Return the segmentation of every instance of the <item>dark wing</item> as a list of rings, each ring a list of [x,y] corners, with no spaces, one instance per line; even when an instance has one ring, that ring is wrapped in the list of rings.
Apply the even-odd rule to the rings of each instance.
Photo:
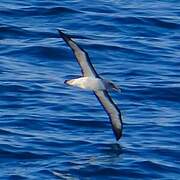
[[[73,51],[74,54],[81,68],[83,76],[99,77],[98,76],[98,75],[95,70],[92,64],[91,65],[90,59],[86,51],[85,51],[74,42],[70,37],[59,30],[58,31],[63,39],[66,43]]]
[[[122,135],[123,124],[122,123],[121,115],[120,111],[117,106],[112,100],[107,91],[95,91],[94,93],[104,108],[108,115],[110,119],[112,126],[113,131],[116,137],[116,140],[119,140]]]

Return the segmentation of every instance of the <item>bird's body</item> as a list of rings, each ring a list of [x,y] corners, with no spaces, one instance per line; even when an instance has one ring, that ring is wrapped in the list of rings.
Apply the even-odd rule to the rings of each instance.
[[[85,51],[79,46],[67,35],[58,30],[60,34],[63,39],[72,50],[81,68],[82,72],[82,77],[76,79],[66,80],[65,83],[71,86],[75,86],[81,88],[93,91],[95,95],[102,105],[107,113],[110,119],[111,125],[112,123],[112,128],[116,138],[116,140],[119,140],[122,135],[122,122],[121,115],[120,111],[117,106],[112,100],[108,92],[109,91],[113,90],[117,91],[120,89],[113,82],[103,79],[98,75],[90,61],[89,57],[86,51]]]
[[[65,81],[65,83],[69,85],[74,86],[85,89],[93,91],[101,91],[106,90],[105,84],[104,84],[103,80],[99,78],[89,77],[81,77],[79,78]]]
[[[117,90],[118,92],[119,88],[110,81],[99,78],[93,77],[80,77],[80,78],[68,80],[65,81],[65,83],[69,85],[74,86],[88,90],[95,91],[102,91],[107,90],[111,91],[112,90]]]

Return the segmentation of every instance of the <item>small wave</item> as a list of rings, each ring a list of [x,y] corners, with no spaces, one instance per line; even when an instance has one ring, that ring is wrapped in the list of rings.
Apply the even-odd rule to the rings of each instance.
[[[52,173],[53,175],[63,180],[64,179],[65,180],[69,179],[67,180],[76,180],[79,179],[72,176],[72,175],[66,172],[58,171],[60,170],[56,171],[58,170],[53,170]]]
[[[143,167],[147,168],[147,171],[150,171],[155,170],[158,175],[158,172],[164,172],[166,171],[170,173],[170,172],[174,172],[178,174],[179,173],[179,169],[175,168],[177,167],[170,166],[166,164],[162,163],[161,162],[157,160],[155,163],[155,161],[151,161],[147,160],[146,161],[138,162],[139,165],[140,163]]]
[[[25,92],[29,91],[29,88],[25,86],[21,85],[13,84],[1,84],[0,87],[0,93],[15,92]]]
[[[17,134],[8,130],[0,129],[0,135],[17,135]]]
[[[34,39],[39,38],[37,39],[44,38],[56,38],[58,37],[57,33],[53,32],[54,33],[49,32],[45,32],[32,29],[28,28],[25,28],[17,26],[4,24],[0,24],[0,38],[1,40],[9,38],[7,39],[13,39],[15,38],[23,40],[22,39],[22,38],[29,39]],[[3,40],[1,43],[3,44]],[[12,45],[12,42],[11,43]]]
[[[27,16],[41,16],[50,15],[48,16],[55,15],[62,15],[62,16],[66,14],[73,13],[80,13],[80,11],[75,10],[68,7],[53,7],[49,8],[31,7],[29,8],[13,9],[7,9],[9,8],[1,9],[0,11],[0,15],[3,16],[12,16],[16,17]]]
[[[46,159],[50,157],[52,155],[48,154],[46,154],[40,153],[42,154],[30,152],[24,152],[26,151],[19,152],[15,150],[13,151],[7,150],[3,150],[1,146],[0,153],[0,158],[6,158],[21,159]]]
[[[164,156],[165,157],[169,157],[167,156],[171,157],[171,160],[172,158],[174,162],[178,162],[178,158],[177,158],[179,155],[179,149],[168,147],[164,148],[166,147],[161,147],[157,148],[153,148],[152,152],[157,155]],[[177,143],[177,147],[178,145],[180,143]]]
[[[25,30],[21,27],[8,25],[0,24],[0,33],[1,31],[0,36],[0,38],[1,40],[6,38],[15,37],[19,39],[23,37],[24,35],[25,37],[29,35],[29,32]],[[2,42],[1,42],[2,44],[4,43]]]
[[[27,180],[27,177],[20,175],[18,175],[11,173],[13,175],[9,175],[8,178],[10,180]]]
[[[127,17],[127,16],[125,17],[121,16],[123,17],[114,16],[116,17],[112,17],[113,21],[114,21],[118,22],[122,24],[130,24],[139,25],[154,26],[163,28],[174,29],[178,29],[180,26],[180,24],[174,22],[170,22],[171,20],[172,19],[167,19],[165,20],[161,18],[157,19],[159,18],[149,17],[134,17],[136,16],[132,17]]]
[[[97,50],[109,51],[109,54],[111,50],[113,52],[111,53],[118,52],[126,54],[133,56],[148,57],[146,56],[150,57],[148,58],[153,57],[152,53],[147,51],[142,51],[138,49],[133,47],[134,48],[130,47],[126,47],[119,45],[107,44],[109,45],[103,44],[99,44],[101,43],[92,44],[92,43],[88,46],[91,47]]]
[[[113,13],[115,12],[115,8],[114,10],[113,7],[109,6],[105,6],[101,5],[103,6],[92,7],[94,8],[88,7],[89,8],[85,7],[84,7],[81,9],[82,11],[87,13],[87,12],[92,14],[96,14],[96,13],[100,14]]]
[[[44,10],[44,13],[42,14],[47,15],[55,15],[67,13],[80,13],[80,11],[73,9],[72,9],[68,7],[52,7],[54,8],[50,8],[42,10],[42,13]]]
[[[142,18],[136,17],[126,17],[128,16],[124,17],[117,16],[113,17],[113,21],[120,22],[118,23],[125,24],[137,24],[135,25],[140,24],[144,24],[144,22]]]
[[[108,127],[107,126],[107,124],[102,122],[103,121],[97,121],[93,119],[94,120],[78,120],[72,119],[74,120],[67,119],[62,122],[63,123],[64,123],[68,125],[69,126],[77,127],[81,127],[86,129],[90,129],[95,127],[100,128]]]
[[[15,49],[17,50],[11,49],[10,49],[7,51],[0,53],[3,55],[12,54],[13,57],[16,57],[21,54],[25,52],[28,52],[27,56],[32,58],[33,57],[37,57],[43,59],[43,63],[45,60],[45,59],[52,60],[57,60],[59,61],[60,59],[63,60],[62,56],[63,57],[67,55],[64,55],[63,51],[58,50],[61,48],[56,47],[39,46],[37,46],[33,45],[35,46],[22,47],[21,49]],[[25,57],[25,54],[24,55]]]
[[[144,96],[158,100],[164,100],[177,102],[180,101],[180,88],[178,87],[149,87],[151,88],[147,87],[149,88],[145,88],[141,90],[136,90],[136,92],[138,92]]]
[[[166,19],[166,20],[159,18],[160,19],[154,18],[142,18],[147,22],[149,22],[154,25],[160,27],[170,29],[179,29],[180,28],[180,24],[172,22],[171,23],[171,19]]]
[[[38,94],[42,94],[45,92],[39,89],[36,89],[32,88],[27,85],[25,86],[26,85],[10,84],[3,84],[1,85],[0,86],[0,93],[3,93],[4,95],[1,100],[10,101],[11,101],[11,97],[12,99],[14,95],[15,96],[13,101],[21,101],[20,97],[24,97],[22,96],[18,97],[17,94],[18,93],[22,93],[22,95],[29,94],[35,94],[33,95]]]

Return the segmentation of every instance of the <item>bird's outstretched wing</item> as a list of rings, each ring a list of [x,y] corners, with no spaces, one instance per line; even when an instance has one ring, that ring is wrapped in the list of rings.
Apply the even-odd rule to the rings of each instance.
[[[107,91],[95,91],[94,93],[104,108],[108,115],[110,119],[112,126],[113,131],[116,137],[116,140],[119,140],[122,135],[123,124],[122,123],[121,115],[120,111],[117,106],[112,100]]]
[[[87,77],[91,76],[89,77],[98,77],[98,75],[95,70],[93,66],[90,61],[90,59],[87,52],[85,51],[78,45],[67,35],[62,32],[63,31],[58,30],[59,33],[68,46],[72,49],[75,56],[81,68],[81,69],[83,76]]]

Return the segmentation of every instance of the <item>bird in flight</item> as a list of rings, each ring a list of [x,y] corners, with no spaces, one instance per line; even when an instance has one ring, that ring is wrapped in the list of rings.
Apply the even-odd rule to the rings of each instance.
[[[113,102],[111,97],[108,92],[109,91],[113,90],[118,91],[120,90],[118,86],[117,86],[111,81],[110,81],[103,79],[98,75],[90,61],[90,59],[87,52],[80,47],[76,42],[72,40],[70,36],[64,33],[60,30],[58,30],[59,33],[61,37],[72,50],[77,60],[77,61],[81,68],[82,73],[82,77],[76,79],[66,80],[65,79],[65,83],[71,86],[75,86],[80,88],[87,89],[93,91],[95,95],[107,113],[109,117],[116,140],[120,139],[122,135],[123,124],[122,123],[121,113],[116,104]]]

